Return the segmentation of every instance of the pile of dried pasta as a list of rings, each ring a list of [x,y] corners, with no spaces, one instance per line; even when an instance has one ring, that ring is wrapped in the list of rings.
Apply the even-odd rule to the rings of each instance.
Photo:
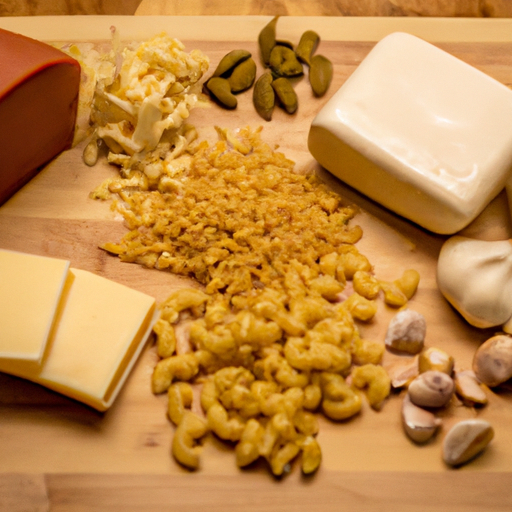
[[[159,358],[152,377],[153,393],[168,393],[168,416],[176,426],[171,451],[178,462],[191,469],[199,468],[201,443],[209,432],[235,446],[236,462],[241,468],[263,458],[275,476],[289,472],[293,460],[300,460],[304,474],[315,472],[321,462],[321,449],[316,439],[319,412],[334,420],[345,420],[361,412],[363,399],[378,411],[390,392],[390,379],[380,363],[384,349],[384,342],[362,339],[357,324],[374,318],[379,297],[392,306],[403,306],[416,290],[419,276],[410,270],[394,282],[382,282],[375,277],[370,262],[354,245],[362,235],[360,227],[348,225],[356,209],[340,205],[340,198],[312,177],[294,173],[294,163],[262,140],[260,130],[245,128],[234,133],[218,129],[219,139],[214,145],[191,140],[174,159],[146,163],[103,186],[119,195],[112,207],[124,216],[129,230],[120,242],[104,244],[103,248],[124,260],[194,278],[204,286],[177,291],[161,304],[161,315],[154,328]]]

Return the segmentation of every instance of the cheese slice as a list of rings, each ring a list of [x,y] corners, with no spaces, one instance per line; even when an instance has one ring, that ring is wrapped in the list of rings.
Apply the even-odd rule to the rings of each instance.
[[[102,412],[111,406],[142,350],[151,332],[155,315],[155,299],[147,295],[87,271],[71,268],[67,275],[42,363],[38,368],[21,359],[0,359],[0,371],[26,378],[86,404]]]
[[[0,200],[0,204],[4,202],[39,171],[41,167],[61,152],[71,146],[74,134],[80,82],[80,66],[78,62],[52,46],[12,32],[0,29]]]
[[[431,44],[409,34],[395,32],[378,42],[358,67],[315,117],[310,128],[308,143],[311,154],[325,168],[352,187],[391,210],[431,231],[443,234],[453,234],[469,224],[504,187],[512,168],[512,90],[473,67]]]
[[[69,261],[0,249],[0,358],[4,360],[12,359],[34,365],[36,368],[40,365],[63,289],[70,265]]]
[[[71,269],[64,293],[64,299],[58,314],[56,326],[49,343],[48,353],[41,370],[33,379],[38,382],[61,393],[81,401],[99,410],[105,410],[111,405],[142,349],[152,327],[155,299],[142,293],[83,270]]]

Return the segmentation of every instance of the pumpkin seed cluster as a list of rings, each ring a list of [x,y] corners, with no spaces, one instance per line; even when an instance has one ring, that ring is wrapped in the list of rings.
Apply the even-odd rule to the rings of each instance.
[[[251,53],[245,50],[233,50],[223,57],[219,63],[212,76],[205,84],[211,96],[213,96],[221,106],[230,109],[236,108],[237,104],[237,99],[235,95],[248,89],[253,85],[256,75],[256,63],[252,58]]]
[[[276,29],[279,16],[275,16],[260,32],[258,38],[259,51],[265,70],[256,81],[257,66],[250,52],[241,49],[233,50],[222,58],[212,76],[205,84],[207,91],[223,108],[232,109],[237,107],[237,94],[253,87],[253,104],[258,114],[267,121],[271,120],[274,108],[277,104],[289,114],[294,114],[298,107],[298,98],[291,79],[301,77],[304,73],[304,66],[309,66],[309,80],[314,95],[319,98],[326,93],[332,80],[333,68],[331,61],[324,56],[315,53],[320,41],[319,35],[314,30],[308,30],[303,33],[296,48],[289,41],[281,41],[276,38]]]

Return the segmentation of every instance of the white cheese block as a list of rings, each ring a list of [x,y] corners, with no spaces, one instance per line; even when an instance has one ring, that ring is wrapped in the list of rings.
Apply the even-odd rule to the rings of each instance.
[[[469,224],[504,187],[512,167],[512,91],[489,76],[429,43],[406,33],[394,33],[378,42],[353,73],[326,104],[312,122],[308,143],[311,154],[322,166],[346,183],[387,208],[431,231],[443,234],[453,234]]]
[[[37,369],[21,360],[0,360],[0,370],[31,380],[102,411],[106,410],[112,404],[141,352],[152,329],[155,314],[155,298],[86,271],[70,268],[56,314],[53,328],[50,334],[42,363]]]
[[[70,265],[69,261],[6,250],[0,250],[0,358],[20,360],[37,367],[41,361],[54,320],[55,314]]]

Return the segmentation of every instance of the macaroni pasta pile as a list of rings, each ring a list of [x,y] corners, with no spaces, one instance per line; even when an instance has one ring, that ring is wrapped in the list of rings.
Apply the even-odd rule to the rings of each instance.
[[[359,227],[349,225],[357,210],[340,204],[340,198],[313,177],[294,173],[294,163],[262,140],[261,129],[244,128],[234,133],[218,128],[219,140],[214,144],[197,141],[194,128],[185,129],[187,143],[172,158],[154,157],[99,187],[105,193],[117,193],[112,207],[123,215],[129,230],[119,243],[104,243],[103,248],[124,260],[194,278],[201,286],[177,291],[160,305],[161,313],[155,327],[159,359],[152,377],[153,393],[168,393],[168,416],[176,426],[171,451],[178,462],[191,469],[199,468],[201,441],[209,433],[235,445],[236,463],[243,468],[262,458],[276,477],[290,470],[292,462],[300,459],[303,473],[313,473],[320,465],[322,451],[316,438],[319,412],[333,420],[345,420],[361,412],[363,399],[379,411],[390,391],[390,379],[380,363],[384,350],[384,343],[361,338],[357,323],[370,321],[376,313],[379,296],[392,307],[404,306],[416,290],[420,276],[410,269],[392,283],[377,280],[369,260],[354,246],[363,234]],[[200,407],[194,408],[194,389],[200,387]]]

